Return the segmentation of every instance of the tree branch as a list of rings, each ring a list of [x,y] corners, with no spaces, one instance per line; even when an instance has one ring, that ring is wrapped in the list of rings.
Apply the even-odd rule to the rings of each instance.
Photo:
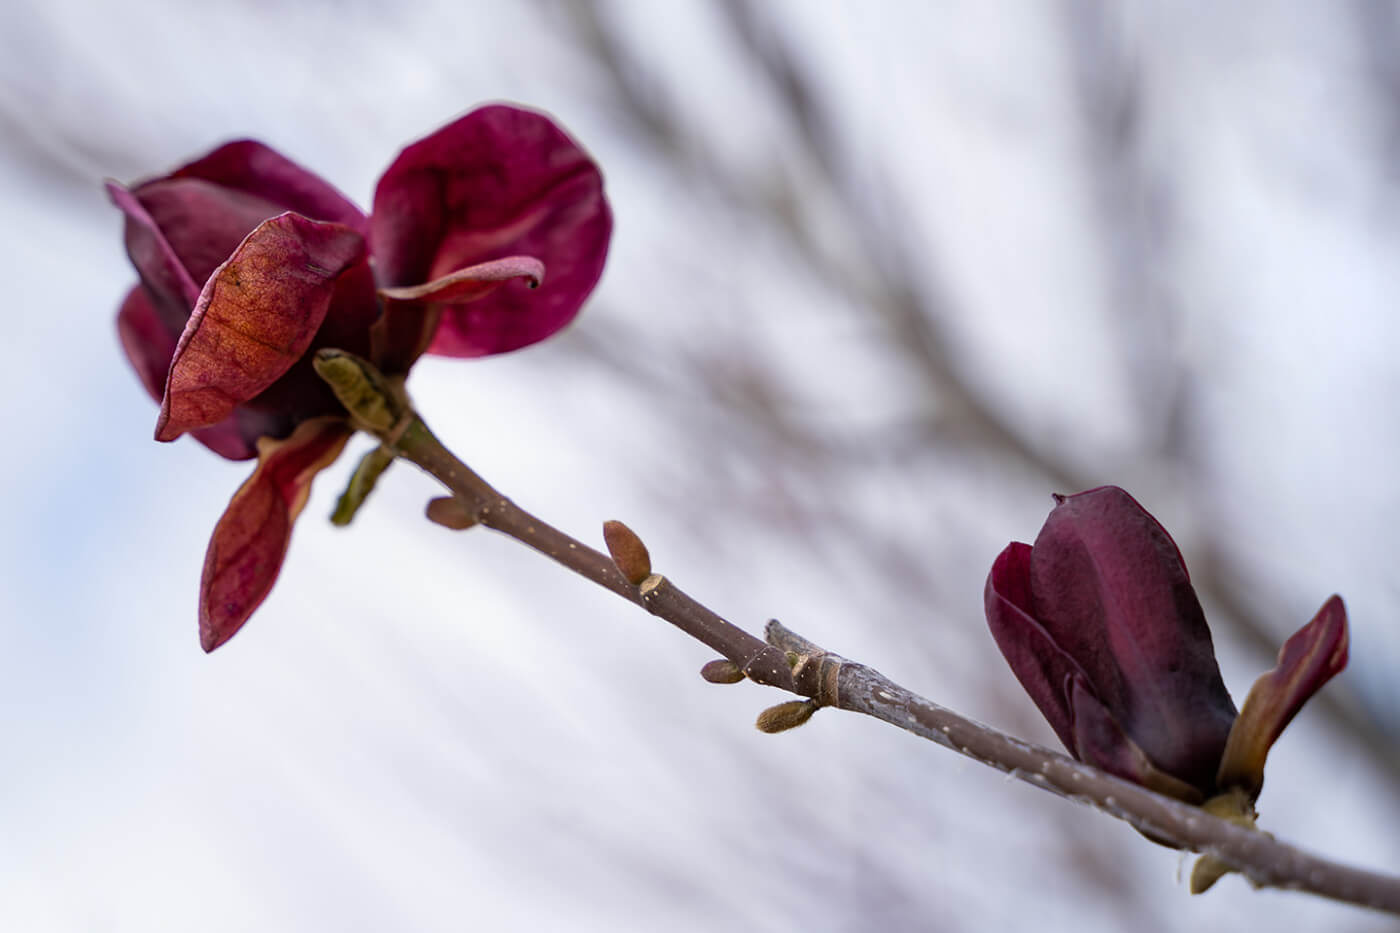
[[[651,573],[634,586],[610,557],[576,540],[514,504],[442,446],[416,414],[388,446],[438,479],[454,494],[468,525],[478,523],[507,535],[672,624],[719,653],[753,681],[812,699],[815,703],[872,716],[1050,792],[1122,819],[1153,839],[1216,858],[1256,885],[1296,890],[1400,915],[1400,879],[1336,863],[1281,842],[1268,833],[1235,825],[1200,809],[1158,794],[1053,751],[1014,738],[920,697],[866,666],[831,654],[774,621],[768,624],[764,641],[727,621],[659,575]]]

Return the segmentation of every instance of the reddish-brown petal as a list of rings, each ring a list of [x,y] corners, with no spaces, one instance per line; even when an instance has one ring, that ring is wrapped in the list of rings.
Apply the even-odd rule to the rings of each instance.
[[[379,293],[383,299],[384,313],[373,329],[373,358],[385,372],[406,372],[427,347],[435,332],[441,315],[447,306],[462,305],[485,297],[512,279],[525,279],[532,288],[542,283],[545,272],[544,265],[532,257],[516,256],[473,265],[421,285],[381,289]]]
[[[1030,615],[1030,582],[1029,575],[1031,546],[1013,541],[995,560],[984,589],[985,611],[991,634],[1015,675],[1068,750],[1074,751],[1073,719],[1064,685],[1070,676],[1083,673],[1075,661],[1061,650],[1050,636]]]
[[[370,355],[370,329],[381,315],[369,259],[365,257],[347,268],[337,281],[326,315],[309,346],[298,361],[265,391],[243,405],[240,409],[288,414],[298,420],[325,414],[339,414],[343,409],[326,383],[316,375],[312,363],[315,351],[328,346],[366,357]]]
[[[265,222],[253,231],[206,283],[174,354],[156,430],[156,440],[171,441],[183,432],[217,423],[273,384],[305,353],[328,311],[340,275],[364,259],[364,239],[355,231],[340,224],[322,223],[289,212]]]
[[[284,441],[265,439],[259,442],[259,463],[252,476],[238,489],[215,529],[206,556],[201,583],[200,610],[200,641],[205,652],[213,651],[234,635],[266,597],[280,572],[294,522],[304,506],[316,474],[336,459],[352,432],[343,418],[327,417],[304,422]]]
[[[144,288],[138,285],[129,292],[118,314],[118,334],[124,350],[143,385],[154,400],[160,402],[178,337],[167,330],[156,313]],[[264,435],[282,436],[291,426],[272,414],[239,410],[232,416],[214,425],[191,432],[196,439],[217,454],[231,460],[246,460],[256,455],[255,440]]]
[[[363,234],[367,233],[367,220],[362,211],[341,193],[318,176],[256,140],[240,140],[228,143],[172,173],[171,178],[196,178],[215,183],[221,187],[251,194],[279,206],[279,212],[289,210],[313,219],[344,224]]]
[[[1347,664],[1349,642],[1345,607],[1340,597],[1334,594],[1324,604],[1312,620],[1287,640],[1280,651],[1276,667],[1255,680],[1231,732],[1221,761],[1217,780],[1221,788],[1241,787],[1254,799],[1262,788],[1265,763],[1269,749],[1287,725],[1309,699]]]
[[[480,108],[404,150],[382,177],[376,192],[371,222],[371,242],[381,286],[391,288],[416,286],[479,263],[516,255],[534,256],[549,269],[549,283],[534,291],[521,284],[509,284],[478,302],[445,310],[430,352],[469,358],[509,351],[543,339],[569,323],[596,283],[604,265],[612,223],[598,168],[578,146],[546,116],[514,107],[498,105]]]

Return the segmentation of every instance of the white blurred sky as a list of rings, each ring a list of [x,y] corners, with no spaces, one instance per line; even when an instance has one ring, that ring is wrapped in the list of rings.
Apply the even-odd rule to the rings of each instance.
[[[1013,684],[981,623],[981,578],[1005,541],[1033,537],[1055,491],[1025,467],[950,449],[911,455],[872,446],[858,462],[803,462],[726,402],[756,359],[782,390],[777,406],[820,438],[849,439],[929,414],[917,380],[881,352],[861,303],[809,273],[774,223],[641,132],[561,3],[129,2],[54,0],[0,7],[0,195],[11,354],[0,374],[10,436],[0,537],[0,923],[14,930],[180,930],[887,929],[1391,929],[1382,918],[1288,894],[1254,894],[1235,878],[1194,900],[1174,880],[1178,858],[1127,830],[876,724],[829,712],[788,736],[760,737],[749,723],[776,695],[700,682],[706,652],[653,619],[486,533],[450,534],[419,518],[432,484],[397,466],[349,532],[324,522],[353,457],[319,480],[274,594],[234,642],[206,658],[194,632],[197,581],[211,525],[246,472],[189,442],[153,443],[154,409],[121,357],[112,328],[117,301],[133,279],[100,180],[157,174],[229,138],[254,135],[322,174],[363,205],[396,150],[482,100],[513,99],[551,111],[602,163],[618,227],[599,296],[564,338],[499,360],[423,363],[411,387],[438,435],[521,504],[587,540],[613,516],[642,531],[661,570],[718,610],[755,629],[770,615],[958,710],[1048,743],[1054,739]],[[838,3],[763,4],[822,94],[854,200],[898,224],[905,277],[943,302],[941,325],[964,378],[1019,431],[1095,482],[1120,482],[1149,502],[1188,554],[1226,557],[1283,638],[1335,590],[1346,596],[1354,624],[1349,693],[1396,729],[1397,494],[1397,101],[1394,5],[1130,4]],[[747,185],[820,174],[776,98],[713,5],[639,1],[600,5],[695,152]],[[1263,823],[1292,841],[1379,868],[1400,866],[1394,774],[1305,712],[1274,751]],[[1082,108],[1095,39],[1086,21],[1105,27],[1139,105],[1132,153],[1105,177]],[[877,277],[837,199],[815,182],[797,185],[799,221],[854,279]],[[921,555],[898,586],[873,571],[869,542],[841,537],[856,516],[877,524],[893,553]],[[1238,701],[1263,662],[1240,641],[1218,631],[1223,672]],[[1160,457],[1170,399],[1186,399],[1190,455]],[[816,501],[831,513],[787,526]],[[710,384],[683,379],[700,360]]]

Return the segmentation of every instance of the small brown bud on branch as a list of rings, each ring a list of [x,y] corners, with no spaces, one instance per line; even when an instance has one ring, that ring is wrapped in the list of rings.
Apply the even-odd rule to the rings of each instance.
[[[620,521],[611,520],[604,523],[603,531],[605,543],[610,555],[618,569],[629,583],[635,586],[641,584],[651,573],[651,563],[648,550],[638,536],[633,531]]]
[[[779,704],[764,710],[757,718],[756,726],[760,731],[771,734],[789,730],[805,724],[814,714],[820,706],[813,700],[795,700]]]
[[[711,683],[718,684],[732,684],[742,682],[746,677],[739,665],[727,659],[716,659],[704,665],[700,671],[702,678]]]
[[[459,499],[453,496],[433,498],[427,505],[426,516],[430,521],[452,530],[464,530],[478,523],[476,518]]]

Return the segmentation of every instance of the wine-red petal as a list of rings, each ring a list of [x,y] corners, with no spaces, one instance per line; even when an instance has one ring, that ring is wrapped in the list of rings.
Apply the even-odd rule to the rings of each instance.
[[[1067,677],[1082,673],[1075,661],[1061,650],[1047,632],[1029,615],[1030,599],[1029,573],[1031,546],[1020,542],[1011,542],[995,560],[984,589],[985,611],[991,634],[1016,677],[1067,748],[1074,749],[1072,717],[1064,687]]]
[[[245,139],[224,144],[200,159],[186,165],[172,173],[171,178],[196,178],[211,182],[221,187],[254,195],[279,206],[280,210],[289,210],[317,220],[339,223],[366,234],[368,220],[357,206],[327,182],[261,142]]]
[[[1205,791],[1157,767],[1097,697],[1082,676],[1074,676],[1066,685],[1073,716],[1073,743],[1069,746],[1077,758],[1124,779],[1189,803],[1200,804],[1205,798]]]
[[[259,225],[207,282],[176,349],[166,386],[156,433],[157,440],[170,441],[186,431],[223,421],[239,404],[249,401],[275,383],[306,352],[329,309],[340,275],[364,259],[364,240],[356,231],[339,224],[322,223],[288,212]]]
[[[304,506],[315,476],[337,458],[352,432],[343,418],[327,417],[303,422],[285,441],[261,441],[258,465],[251,477],[238,489],[215,529],[206,556],[201,583],[200,608],[200,640],[205,652],[212,651],[233,636],[268,595],[282,567],[294,521]]]
[[[478,109],[405,149],[388,169],[377,187],[371,222],[371,243],[382,288],[415,287],[467,266],[515,255],[536,256],[549,270],[549,283],[534,291],[522,284],[507,284],[479,302],[444,310],[430,352],[459,357],[475,357],[512,350],[548,337],[571,320],[601,275],[613,223],[598,168],[576,143],[544,115],[502,104]]]

